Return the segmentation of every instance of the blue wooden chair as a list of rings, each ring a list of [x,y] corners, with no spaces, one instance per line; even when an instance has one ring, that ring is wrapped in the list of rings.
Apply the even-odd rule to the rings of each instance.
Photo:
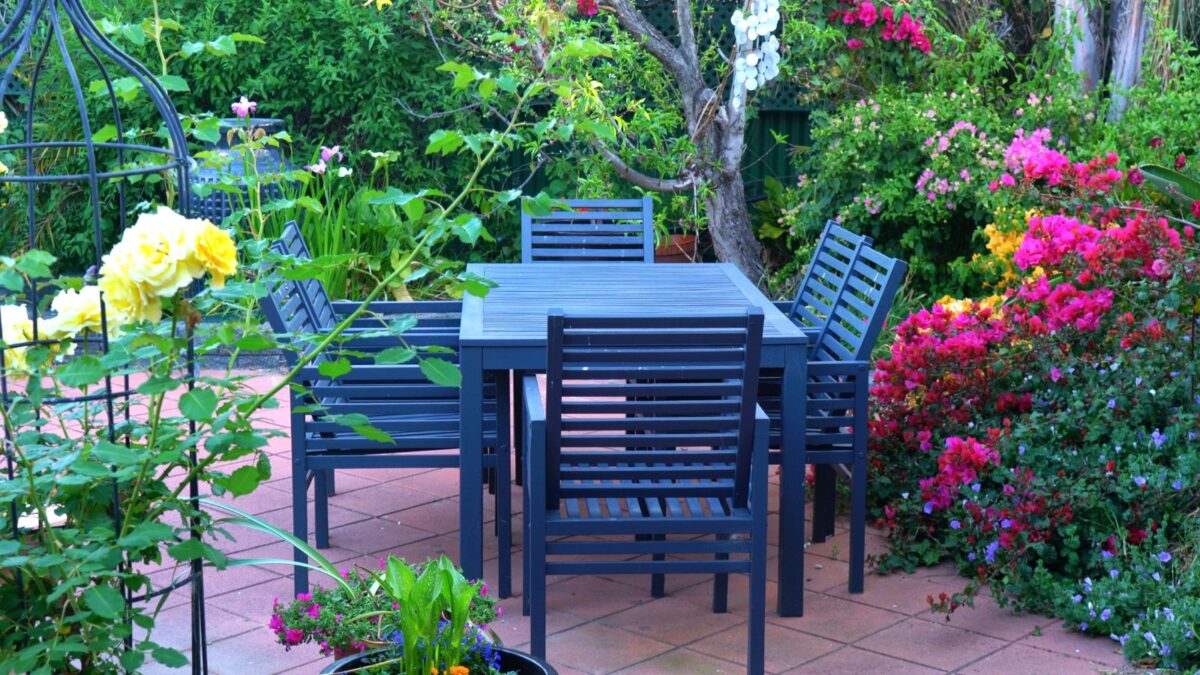
[[[549,313],[547,389],[544,406],[535,377],[524,378],[524,429],[529,456],[525,466],[525,601],[531,620],[532,653],[545,656],[547,574],[652,574],[660,590],[663,573],[714,573],[714,612],[726,611],[728,573],[749,573],[749,672],[763,673],[767,514],[767,443],[769,419],[755,403],[764,317],[759,309],[740,316],[656,317],[590,317]]]
[[[372,355],[390,347],[440,347],[457,350],[461,302],[381,302],[370,305],[371,317],[357,321],[340,351],[353,355],[351,371],[334,379],[320,373],[320,363],[340,355],[338,351],[320,354],[300,372],[291,393],[293,532],[300,539],[308,538],[307,499],[308,485],[314,484],[314,534],[317,548],[329,547],[328,503],[334,469],[457,467],[459,442],[460,436],[459,390],[430,383],[415,361],[401,365],[376,365]],[[326,334],[355,304],[331,302],[319,280],[292,281],[279,275],[268,278],[269,292],[260,303],[273,330],[288,339]],[[484,446],[492,451],[485,457],[484,467],[495,471],[501,486],[509,485],[509,391],[507,375],[500,375],[485,388]],[[497,529],[500,541],[499,575],[501,596],[511,595],[511,492],[507,489],[496,490]],[[301,259],[309,255],[296,225],[288,224],[281,238],[270,246],[275,253]],[[387,318],[407,315],[416,316],[418,326],[397,337],[377,335]],[[338,421],[338,417],[356,414],[391,440],[386,442]],[[308,586],[307,568],[295,568],[295,592],[305,592]],[[299,361],[295,350],[285,351],[290,366]],[[307,557],[297,550],[294,559],[304,563]],[[436,355],[453,361],[457,355],[447,353]]]
[[[535,216],[522,212],[522,263],[554,261],[631,262],[654,263],[653,205],[650,196],[638,199],[566,200],[571,210],[557,210],[544,216]]]
[[[871,239],[848,231],[830,220],[819,240],[813,259],[793,302],[777,304],[809,336],[809,354],[806,417],[807,432],[806,441],[807,462],[816,466],[812,538],[816,543],[833,534],[836,502],[836,476],[839,471],[851,481],[850,572],[849,591],[862,593],[864,580],[867,474],[868,397],[871,353],[907,269],[906,264],[871,249]],[[781,381],[777,373],[765,373],[760,382],[759,402],[776,423],[779,419]],[[778,424],[772,424],[771,448],[779,448]],[[772,450],[771,463],[779,463],[779,452]]]

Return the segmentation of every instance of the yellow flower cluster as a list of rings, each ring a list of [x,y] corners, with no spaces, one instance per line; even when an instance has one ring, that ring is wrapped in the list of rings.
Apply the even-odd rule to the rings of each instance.
[[[985,226],[982,233],[987,237],[986,247],[989,255],[983,256],[976,255],[973,260],[985,270],[997,274],[1000,280],[994,285],[1001,289],[1013,286],[1020,278],[1013,260],[1015,254],[1023,242],[1030,218],[1040,214],[1035,210],[1029,210],[1022,214],[1011,210],[1004,209],[997,211],[994,223]]]
[[[235,273],[237,268],[236,247],[229,233],[204,220],[186,218],[166,207],[160,207],[156,214],[142,214],[134,225],[126,230],[120,242],[103,258],[99,283],[109,314],[109,321],[119,325],[141,321],[159,321],[162,316],[162,299],[171,297],[194,280],[210,273],[213,288],[223,288],[226,277]]]
[[[368,7],[373,4],[376,6],[376,9],[381,11],[385,7],[393,5],[393,0],[366,0],[362,6],[364,7]]]
[[[49,304],[54,316],[38,324],[38,339],[60,341],[78,336],[88,331],[99,332],[106,324],[110,334],[116,334],[121,326],[142,321],[159,321],[162,316],[162,298],[172,296],[195,280],[209,273],[213,287],[222,288],[227,277],[237,272],[237,249],[229,233],[204,220],[185,218],[167,207],[160,207],[156,214],[143,214],[102,261],[99,285],[60,291]],[[0,309],[0,328],[5,346],[34,340],[33,323],[25,306],[4,304]],[[28,372],[27,346],[5,348],[5,366],[14,372]],[[105,314],[102,321],[102,298]]]
[[[956,299],[949,295],[944,296],[935,302],[935,305],[941,306],[945,311],[955,315],[973,310],[977,306],[981,308],[997,308],[1002,304],[1004,299],[1002,295],[995,294],[979,300],[974,300],[969,298],[961,299]]]

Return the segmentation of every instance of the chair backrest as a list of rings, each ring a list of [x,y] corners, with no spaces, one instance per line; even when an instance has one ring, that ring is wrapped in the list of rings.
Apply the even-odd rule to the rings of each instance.
[[[267,280],[269,287],[267,296],[260,300],[260,304],[273,330],[280,335],[320,334],[331,330],[336,322],[336,315],[331,301],[320,279],[289,280],[280,275],[272,275]],[[300,260],[311,260],[312,256],[297,224],[293,221],[286,224],[280,237],[271,243],[270,250],[280,255],[290,256]],[[291,365],[298,357],[293,350],[284,351]]]
[[[641,199],[565,200],[572,210],[557,210],[543,216],[532,216],[526,212],[522,214],[522,263],[554,261],[654,262],[653,208],[651,198],[647,195]]]
[[[849,231],[830,220],[822,232],[789,314],[793,321],[812,332],[812,350],[817,360],[861,360],[868,357],[881,330],[907,268],[904,262],[887,257],[871,248],[872,238]]]
[[[567,315],[552,309],[548,319],[546,422],[547,507],[554,508],[561,499],[730,498],[739,506],[746,503],[753,443],[763,321],[761,310],[753,309],[743,315],[672,317],[606,317]]]

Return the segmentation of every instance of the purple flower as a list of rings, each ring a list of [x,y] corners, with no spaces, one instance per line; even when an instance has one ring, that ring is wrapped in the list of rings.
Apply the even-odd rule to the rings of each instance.
[[[1163,434],[1156,428],[1151,435],[1152,440],[1156,448],[1161,448],[1167,441],[1167,436]]]
[[[239,118],[246,118],[255,113],[257,105],[256,101],[250,101],[247,97],[243,95],[240,100],[231,104],[231,110]]]
[[[1172,559],[1171,553],[1164,551],[1158,554],[1157,557],[1160,562],[1165,564],[1170,562]]]
[[[1075,603],[1079,603],[1083,600],[1083,596],[1079,594],[1075,594],[1077,595],[1072,596],[1072,601]]]
[[[1139,386],[1143,383],[1143,378],[1139,376],[1135,380],[1135,385]]]
[[[1169,620],[1173,621],[1175,620],[1175,616],[1171,608],[1167,607],[1162,610],[1164,616]]]
[[[1117,404],[1115,397],[1114,399],[1109,399],[1107,406],[1110,409],[1115,409]]]
[[[1020,455],[1024,455],[1026,451],[1026,447],[1023,445],[1019,445],[1018,450],[1018,454]]]
[[[932,502],[926,502],[923,509],[925,514],[932,514],[934,508]]]
[[[950,521],[949,525],[951,529],[958,529],[962,526],[960,521],[955,519]]]
[[[1151,576],[1153,580],[1157,582],[1161,582],[1162,578],[1160,573],[1158,572],[1154,572]]]
[[[1001,528],[1006,529],[1010,528],[1012,525],[1011,519],[1005,518],[1000,523]]]
[[[989,544],[985,552],[985,560],[988,562],[993,562],[995,558],[995,555],[999,547],[999,541],[994,541]]]
[[[1099,618],[1103,621],[1107,621],[1111,616],[1113,610],[1106,608],[1101,613]]]
[[[1138,487],[1142,487],[1146,485],[1147,481],[1146,477],[1140,476],[1136,476],[1133,480]]]
[[[269,626],[270,630],[277,633],[281,631],[285,627],[282,618],[277,614],[275,614],[270,617]]]
[[[1087,622],[1082,622],[1080,625],[1080,631],[1082,632],[1087,630],[1088,624]]]
[[[1114,554],[1107,550],[1102,550],[1101,553],[1102,559],[1107,559],[1111,558],[1115,555]]]
[[[977,559],[977,555],[973,552],[970,552],[967,557],[969,561],[974,561]]]
[[[1167,656],[1171,653],[1171,649],[1169,645],[1163,644],[1159,652],[1160,656]]]
[[[315,164],[305,165],[304,168],[314,174],[321,175],[325,174],[327,170],[326,161],[322,160]]]
[[[1062,371],[1056,366],[1051,368],[1050,373],[1050,377],[1053,382],[1057,383],[1062,377]]]
[[[1119,575],[1120,573],[1118,569],[1114,569],[1110,570],[1110,576],[1112,579],[1116,579]]]
[[[977,482],[971,485],[971,489],[976,492],[979,492],[981,489],[981,484]]]

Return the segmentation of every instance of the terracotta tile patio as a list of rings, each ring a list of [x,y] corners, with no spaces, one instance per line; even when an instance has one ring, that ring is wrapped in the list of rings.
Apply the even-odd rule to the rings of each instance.
[[[949,622],[927,610],[926,596],[962,588],[951,569],[944,566],[909,575],[868,576],[864,595],[847,594],[846,535],[843,527],[831,541],[808,548],[805,611],[802,619],[774,616],[774,559],[770,564],[766,666],[771,673],[1003,673],[1091,673],[1123,670],[1124,662],[1111,641],[1083,637],[1064,630],[1054,618],[1011,614],[984,597],[975,609],[960,609]],[[650,598],[648,577],[550,577],[548,655],[560,673],[744,673],[745,577],[730,580],[730,613],[711,614],[711,579],[695,575],[667,577],[667,598]],[[393,553],[416,561],[442,553],[457,557],[458,479],[456,470],[339,471],[338,494],[331,498],[331,548],[324,553],[335,563],[374,565],[381,556]],[[316,673],[329,662],[310,645],[285,652],[266,627],[273,599],[289,597],[292,589],[288,567],[241,568],[206,573],[210,672],[219,674]],[[232,501],[234,505],[290,528],[288,439],[280,438],[271,443],[273,477],[252,495]],[[514,597],[502,602],[503,616],[493,627],[507,645],[519,648],[528,643],[528,622],[521,614],[520,550],[514,551]],[[169,600],[154,635],[155,641],[186,650],[190,643],[186,592]],[[219,546],[233,557],[290,557],[290,549],[260,533],[245,531]],[[485,574],[495,589],[497,553],[494,536],[485,537]],[[263,423],[287,429],[286,393],[278,409],[265,412]],[[886,546],[882,535],[870,532],[868,553]],[[258,381],[265,385],[278,375],[265,374]],[[514,489],[514,508],[520,509],[519,489]],[[514,530],[519,546],[519,515]]]

